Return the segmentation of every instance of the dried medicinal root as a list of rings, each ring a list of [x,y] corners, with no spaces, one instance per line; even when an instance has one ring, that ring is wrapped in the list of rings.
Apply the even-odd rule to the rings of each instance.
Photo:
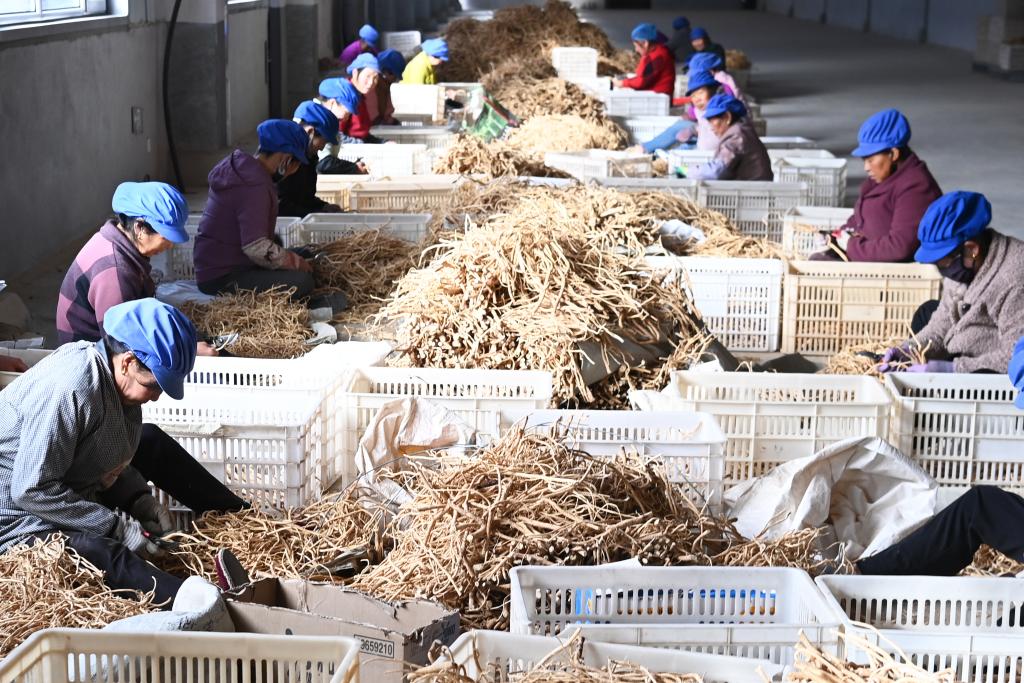
[[[821,374],[867,375],[882,379],[883,375],[879,370],[879,362],[876,357],[880,358],[887,350],[908,343],[908,360],[895,361],[888,364],[895,370],[901,370],[916,364],[923,364],[927,362],[927,352],[930,346],[930,341],[923,348],[911,332],[909,344],[905,336],[892,338],[879,342],[868,342],[849,346],[829,358]]]
[[[117,620],[157,610],[159,605],[154,604],[154,593],[110,589],[103,582],[103,572],[66,546],[60,534],[31,545],[18,545],[0,554],[0,621],[0,658],[35,632],[45,628],[99,628]]]
[[[516,149],[542,159],[545,152],[563,152],[592,149],[622,150],[627,144],[627,133],[616,123],[608,119],[592,120],[573,115],[560,114],[536,116],[526,121],[519,127],[510,131],[507,144]]]
[[[986,545],[982,545],[976,553],[972,563],[962,571],[961,575],[983,577],[1014,576],[1024,573],[1024,564],[1013,559]]]
[[[290,300],[293,289],[278,287],[261,293],[250,290],[242,290],[234,294],[220,295],[207,304],[187,303],[182,306],[182,312],[191,319],[200,334],[212,337],[234,333],[239,333],[239,340],[228,349],[233,355],[256,358],[292,358],[304,354],[308,349],[306,342],[312,335],[309,325],[308,308]]]
[[[489,92],[494,99],[523,121],[534,117],[552,115],[573,115],[587,120],[598,121],[604,119],[604,105],[598,100],[573,83],[555,77],[539,80],[528,80],[521,78],[508,79],[497,83]]]
[[[747,69],[751,68],[751,62],[745,53],[739,50],[730,49],[726,51],[726,71],[733,71],[741,69]]]
[[[862,637],[848,632],[840,632],[839,637],[845,641],[847,652],[863,652],[870,663],[864,665],[854,664],[818,648],[801,632],[795,651],[795,662],[785,681],[793,683],[956,683],[955,670],[949,669],[937,672],[928,671],[911,663],[908,657],[895,647],[896,655],[890,654]],[[863,624],[857,624],[861,627],[872,628]]]
[[[559,170],[547,167],[543,162],[543,156],[521,150],[502,140],[496,140],[486,143],[478,137],[468,134],[460,134],[442,157],[438,158],[434,166],[434,172],[440,174],[484,174],[492,177],[507,176],[533,176],[567,178],[567,174]]]

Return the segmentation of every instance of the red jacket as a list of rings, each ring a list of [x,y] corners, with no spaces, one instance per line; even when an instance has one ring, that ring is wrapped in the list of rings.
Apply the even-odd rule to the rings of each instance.
[[[641,57],[634,78],[625,79],[622,83],[622,87],[638,90],[646,90],[666,94],[671,98],[673,94],[675,81],[675,67],[674,58],[664,44],[654,43],[650,47],[647,53]]]
[[[923,161],[913,153],[899,164],[895,173],[881,183],[876,183],[869,178],[862,184],[853,214],[845,225],[858,233],[850,239],[847,252],[850,261],[887,262],[912,262],[919,243],[917,235],[919,223],[925,211],[931,203],[942,195],[941,189]]]
[[[372,122],[368,109],[365,96],[360,101],[357,111],[352,113],[348,120],[342,123],[339,127],[341,133],[348,136],[365,140],[370,134],[370,130]]]

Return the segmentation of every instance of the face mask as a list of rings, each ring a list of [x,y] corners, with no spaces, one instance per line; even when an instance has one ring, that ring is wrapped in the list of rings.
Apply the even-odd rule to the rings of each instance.
[[[963,257],[961,253],[958,253],[949,266],[937,268],[942,276],[963,284],[971,284],[977,272],[963,265]]]

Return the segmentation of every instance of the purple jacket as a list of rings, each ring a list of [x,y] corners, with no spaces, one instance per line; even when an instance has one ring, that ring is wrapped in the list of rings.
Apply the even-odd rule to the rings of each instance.
[[[100,341],[102,334],[102,324],[106,311],[113,306],[125,302],[153,296],[155,292],[149,259],[141,254],[133,243],[112,221],[108,221],[83,247],[66,274],[59,291],[56,320],[59,344],[77,341]]]
[[[208,200],[198,228],[194,249],[194,260],[197,282],[204,283],[255,265],[241,248],[262,238],[274,238],[277,215],[278,197],[271,177],[255,157],[240,150],[236,150],[212,169],[208,177],[209,187]]]
[[[340,55],[339,60],[344,67],[352,63],[358,55],[364,52],[368,52],[375,55],[377,52],[374,48],[370,47],[363,48],[358,38],[344,48]]]
[[[917,236],[919,223],[927,207],[943,193],[924,162],[911,153],[890,177],[879,184],[867,178],[861,186],[853,214],[845,225],[856,233],[849,241],[847,252],[850,261],[869,262],[912,262],[919,243]]]

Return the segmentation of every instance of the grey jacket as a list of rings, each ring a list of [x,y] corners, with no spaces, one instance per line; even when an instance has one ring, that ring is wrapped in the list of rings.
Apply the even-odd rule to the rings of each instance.
[[[757,180],[770,181],[774,178],[769,156],[764,145],[753,128],[745,118],[730,125],[720,139],[715,155],[711,161],[703,165],[693,178],[700,180],[742,180],[753,181]]]
[[[944,278],[940,305],[918,337],[922,344],[930,342],[928,357],[940,359],[953,359],[956,372],[965,373],[984,369],[1006,374],[1014,346],[1024,333],[1024,242],[995,232],[981,268],[969,286]]]
[[[0,392],[0,552],[36,534],[57,531],[79,531],[99,536],[109,536],[116,525],[116,514],[98,501],[101,478],[127,465],[135,454],[141,436],[141,408],[122,405],[103,343],[78,342],[64,345]],[[148,487],[143,477],[128,465],[111,488],[127,500]]]

